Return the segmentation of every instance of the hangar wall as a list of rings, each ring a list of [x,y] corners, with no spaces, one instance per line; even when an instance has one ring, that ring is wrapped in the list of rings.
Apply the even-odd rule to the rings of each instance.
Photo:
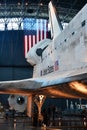
[[[32,77],[32,69],[33,69],[29,64],[28,62],[27,64],[24,54],[24,31],[22,30],[6,30],[4,31],[0,31],[0,81],[7,80],[15,80],[28,78]]]

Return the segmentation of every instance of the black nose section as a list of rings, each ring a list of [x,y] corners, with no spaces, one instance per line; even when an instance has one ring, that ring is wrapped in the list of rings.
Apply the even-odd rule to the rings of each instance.
[[[39,56],[42,56],[43,49],[39,48],[36,50],[36,54]]]
[[[38,48],[36,51],[36,53],[37,55],[42,57],[43,50],[44,51],[47,47],[48,45],[43,48],[44,49]]]

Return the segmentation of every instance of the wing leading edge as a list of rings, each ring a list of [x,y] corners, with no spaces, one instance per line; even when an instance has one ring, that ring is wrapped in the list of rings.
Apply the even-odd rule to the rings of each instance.
[[[21,80],[13,81],[4,81],[0,82],[0,93],[12,94],[16,94],[29,95],[30,93],[33,94],[43,94],[50,97],[56,97],[73,98],[87,98],[87,87],[86,85],[87,73],[84,72],[84,73],[78,75],[70,76],[69,77],[69,73],[67,76],[61,76],[58,78],[57,74],[56,76],[50,75],[52,76],[47,76],[40,78],[34,78]],[[75,85],[71,83],[75,83],[72,81],[78,81],[78,84]],[[82,87],[82,91],[81,89]],[[79,86],[76,86],[77,85]]]

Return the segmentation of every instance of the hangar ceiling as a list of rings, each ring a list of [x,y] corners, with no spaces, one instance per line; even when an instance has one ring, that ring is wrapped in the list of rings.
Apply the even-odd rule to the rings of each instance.
[[[11,18],[15,17],[15,18],[19,17],[23,18],[28,17],[40,18],[44,18],[48,19],[48,4],[50,0],[14,0],[16,1],[12,0],[0,0],[0,18]],[[53,2],[56,7],[57,11],[57,12],[59,15],[61,21],[65,22],[69,22],[82,7],[86,4],[87,0],[81,0],[83,1],[77,0],[54,0]]]

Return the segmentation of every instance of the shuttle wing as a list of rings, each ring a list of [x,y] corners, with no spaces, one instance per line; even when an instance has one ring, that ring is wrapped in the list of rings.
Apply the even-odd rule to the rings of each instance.
[[[26,95],[33,94],[37,95],[35,94],[39,94],[43,95],[41,94],[51,97],[58,97],[75,98],[87,98],[87,88],[86,84],[87,74],[87,69],[83,69],[85,70],[79,70],[74,72],[69,72],[65,74],[61,74],[60,77],[58,74],[54,74],[47,76],[43,76],[43,77],[27,79],[14,81],[4,81],[0,82],[0,93],[17,94]],[[73,73],[73,76],[71,76],[72,74]],[[74,84],[75,82],[76,84],[76,85]],[[78,72],[78,76],[77,74]]]

